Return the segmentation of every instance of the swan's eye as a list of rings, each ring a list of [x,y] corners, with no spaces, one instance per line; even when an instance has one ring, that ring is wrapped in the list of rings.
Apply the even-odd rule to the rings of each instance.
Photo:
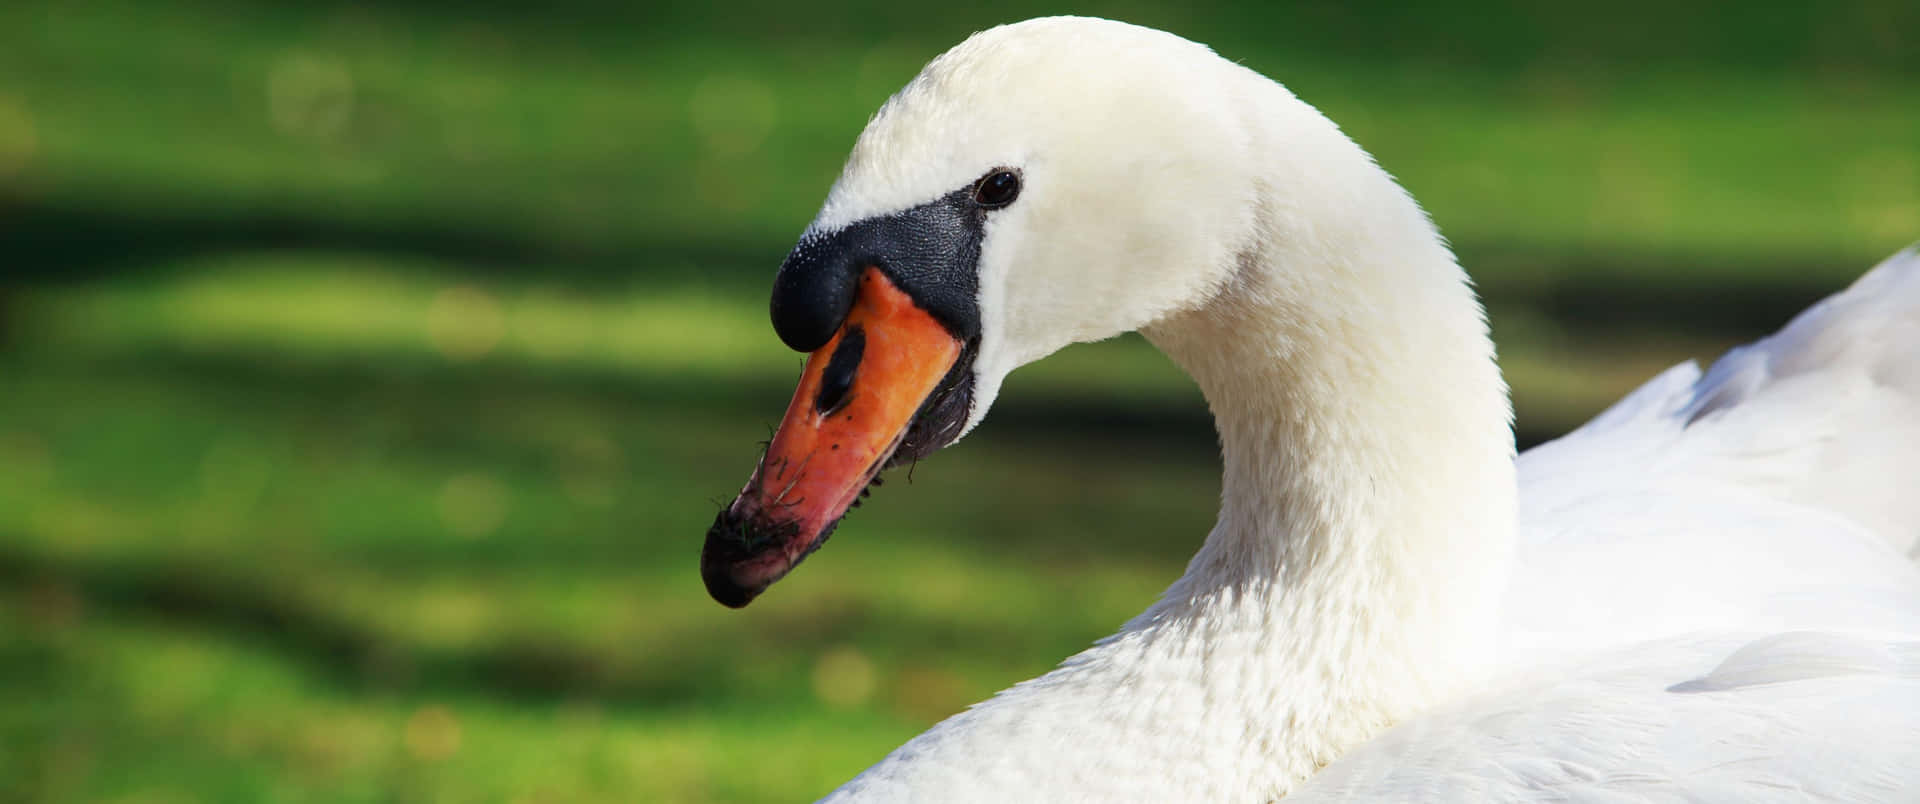
[[[996,170],[980,180],[975,189],[974,199],[981,207],[992,209],[1003,207],[1013,202],[1018,196],[1020,189],[1020,178],[1015,172],[1008,170]]]

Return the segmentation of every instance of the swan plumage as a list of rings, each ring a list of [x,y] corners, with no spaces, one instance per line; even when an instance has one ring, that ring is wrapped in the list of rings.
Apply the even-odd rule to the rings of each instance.
[[[1521,544],[1505,619],[1503,653],[1517,670],[1492,677],[1485,691],[1397,725],[1312,776],[1289,800],[1485,801],[1519,798],[1720,801],[1904,801],[1920,792],[1920,576],[1911,560],[1920,548],[1920,505],[1909,491],[1913,468],[1920,465],[1920,249],[1910,249],[1883,262],[1848,289],[1808,309],[1777,334],[1730,352],[1705,373],[1690,362],[1665,371],[1573,433],[1519,455]]]
[[[1547,654],[1731,623],[1777,632],[1832,624],[1911,635],[1920,623],[1920,583],[1912,560],[1920,556],[1920,502],[1910,481],[1920,464],[1920,250],[1909,249],[1885,261],[1845,290],[1807,309],[1776,334],[1728,353],[1703,374],[1692,362],[1669,369],[1575,432],[1519,456],[1521,536],[1508,631],[1512,652]]]
[[[828,797],[830,801],[1150,801],[1630,799],[1896,799],[1920,794],[1920,493],[1920,254],[1901,253],[1769,338],[1729,354],[1704,373],[1690,364],[1669,370],[1569,436],[1515,458],[1509,405],[1481,308],[1464,273],[1422,209],[1331,122],[1276,83],[1173,35],[1102,20],[1050,17],[983,31],[937,59],[873,117],[790,263],[814,271],[837,238],[870,222],[950,213],[975,255],[977,294],[949,328],[965,338],[962,432],[980,423],[1008,372],[1067,345],[1138,329],[1197,381],[1219,426],[1224,466],[1221,516],[1181,578],[1146,612],[1061,666],[934,726]],[[826,530],[741,577],[726,573],[765,553],[753,506],[737,500],[708,536],[716,556],[708,582],[739,606],[819,545]],[[968,207],[966,187],[1002,172],[1025,181],[1017,203]],[[859,266],[907,259],[883,249],[849,256]],[[812,416],[799,393],[789,417]]]

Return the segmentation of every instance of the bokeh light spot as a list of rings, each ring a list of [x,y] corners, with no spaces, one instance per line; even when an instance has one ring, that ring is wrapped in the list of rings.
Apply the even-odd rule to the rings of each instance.
[[[428,761],[439,761],[450,757],[460,749],[462,741],[462,731],[460,723],[455,714],[445,706],[431,705],[419,709],[410,716],[406,724],[403,739],[408,752],[416,758]]]
[[[470,538],[485,536],[497,530],[504,521],[508,505],[508,491],[502,483],[488,475],[471,473],[454,476],[444,484],[438,497],[438,509],[443,522],[453,533]]]
[[[499,303],[494,296],[479,288],[463,285],[445,289],[435,296],[427,312],[428,337],[434,348],[449,359],[462,362],[474,360],[485,356],[498,346],[504,333],[504,316]]]
[[[844,709],[856,707],[869,700],[876,686],[877,674],[874,664],[865,654],[850,646],[840,646],[829,650],[820,656],[813,667],[812,682],[815,693],[822,701],[832,707]]]

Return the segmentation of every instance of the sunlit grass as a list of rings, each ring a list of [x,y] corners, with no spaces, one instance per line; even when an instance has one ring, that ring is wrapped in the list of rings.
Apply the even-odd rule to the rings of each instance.
[[[103,349],[165,345],[186,349],[249,349],[298,357],[437,357],[456,364],[486,359],[610,369],[751,371],[798,367],[798,360],[768,335],[765,313],[753,299],[696,287],[570,288],[559,282],[459,279],[453,264],[368,257],[251,253],[182,260],[153,267],[174,279],[134,285],[83,285],[35,292],[26,309],[36,335],[70,349]]]

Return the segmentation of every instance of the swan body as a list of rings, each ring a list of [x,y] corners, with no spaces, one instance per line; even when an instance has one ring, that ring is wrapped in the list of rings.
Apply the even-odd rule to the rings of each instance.
[[[931,728],[828,797],[827,801],[951,802],[1598,799],[1920,799],[1920,485],[1920,255],[1906,251],[1767,339],[1731,353],[1704,374],[1689,364],[1666,372],[1578,431],[1515,458],[1509,404],[1480,307],[1463,272],[1421,208],[1333,124],[1276,83],[1173,35],[1102,20],[1051,17],[984,31],[935,60],[872,119],[792,261],[841,232],[927,205],[998,171],[1024,182],[1017,200],[965,212],[977,225],[977,323],[962,430],[978,425],[1008,372],[1067,345],[1138,329],[1197,381],[1218,424],[1224,463],[1221,515],[1185,572],[1152,607],[1088,650]]]

